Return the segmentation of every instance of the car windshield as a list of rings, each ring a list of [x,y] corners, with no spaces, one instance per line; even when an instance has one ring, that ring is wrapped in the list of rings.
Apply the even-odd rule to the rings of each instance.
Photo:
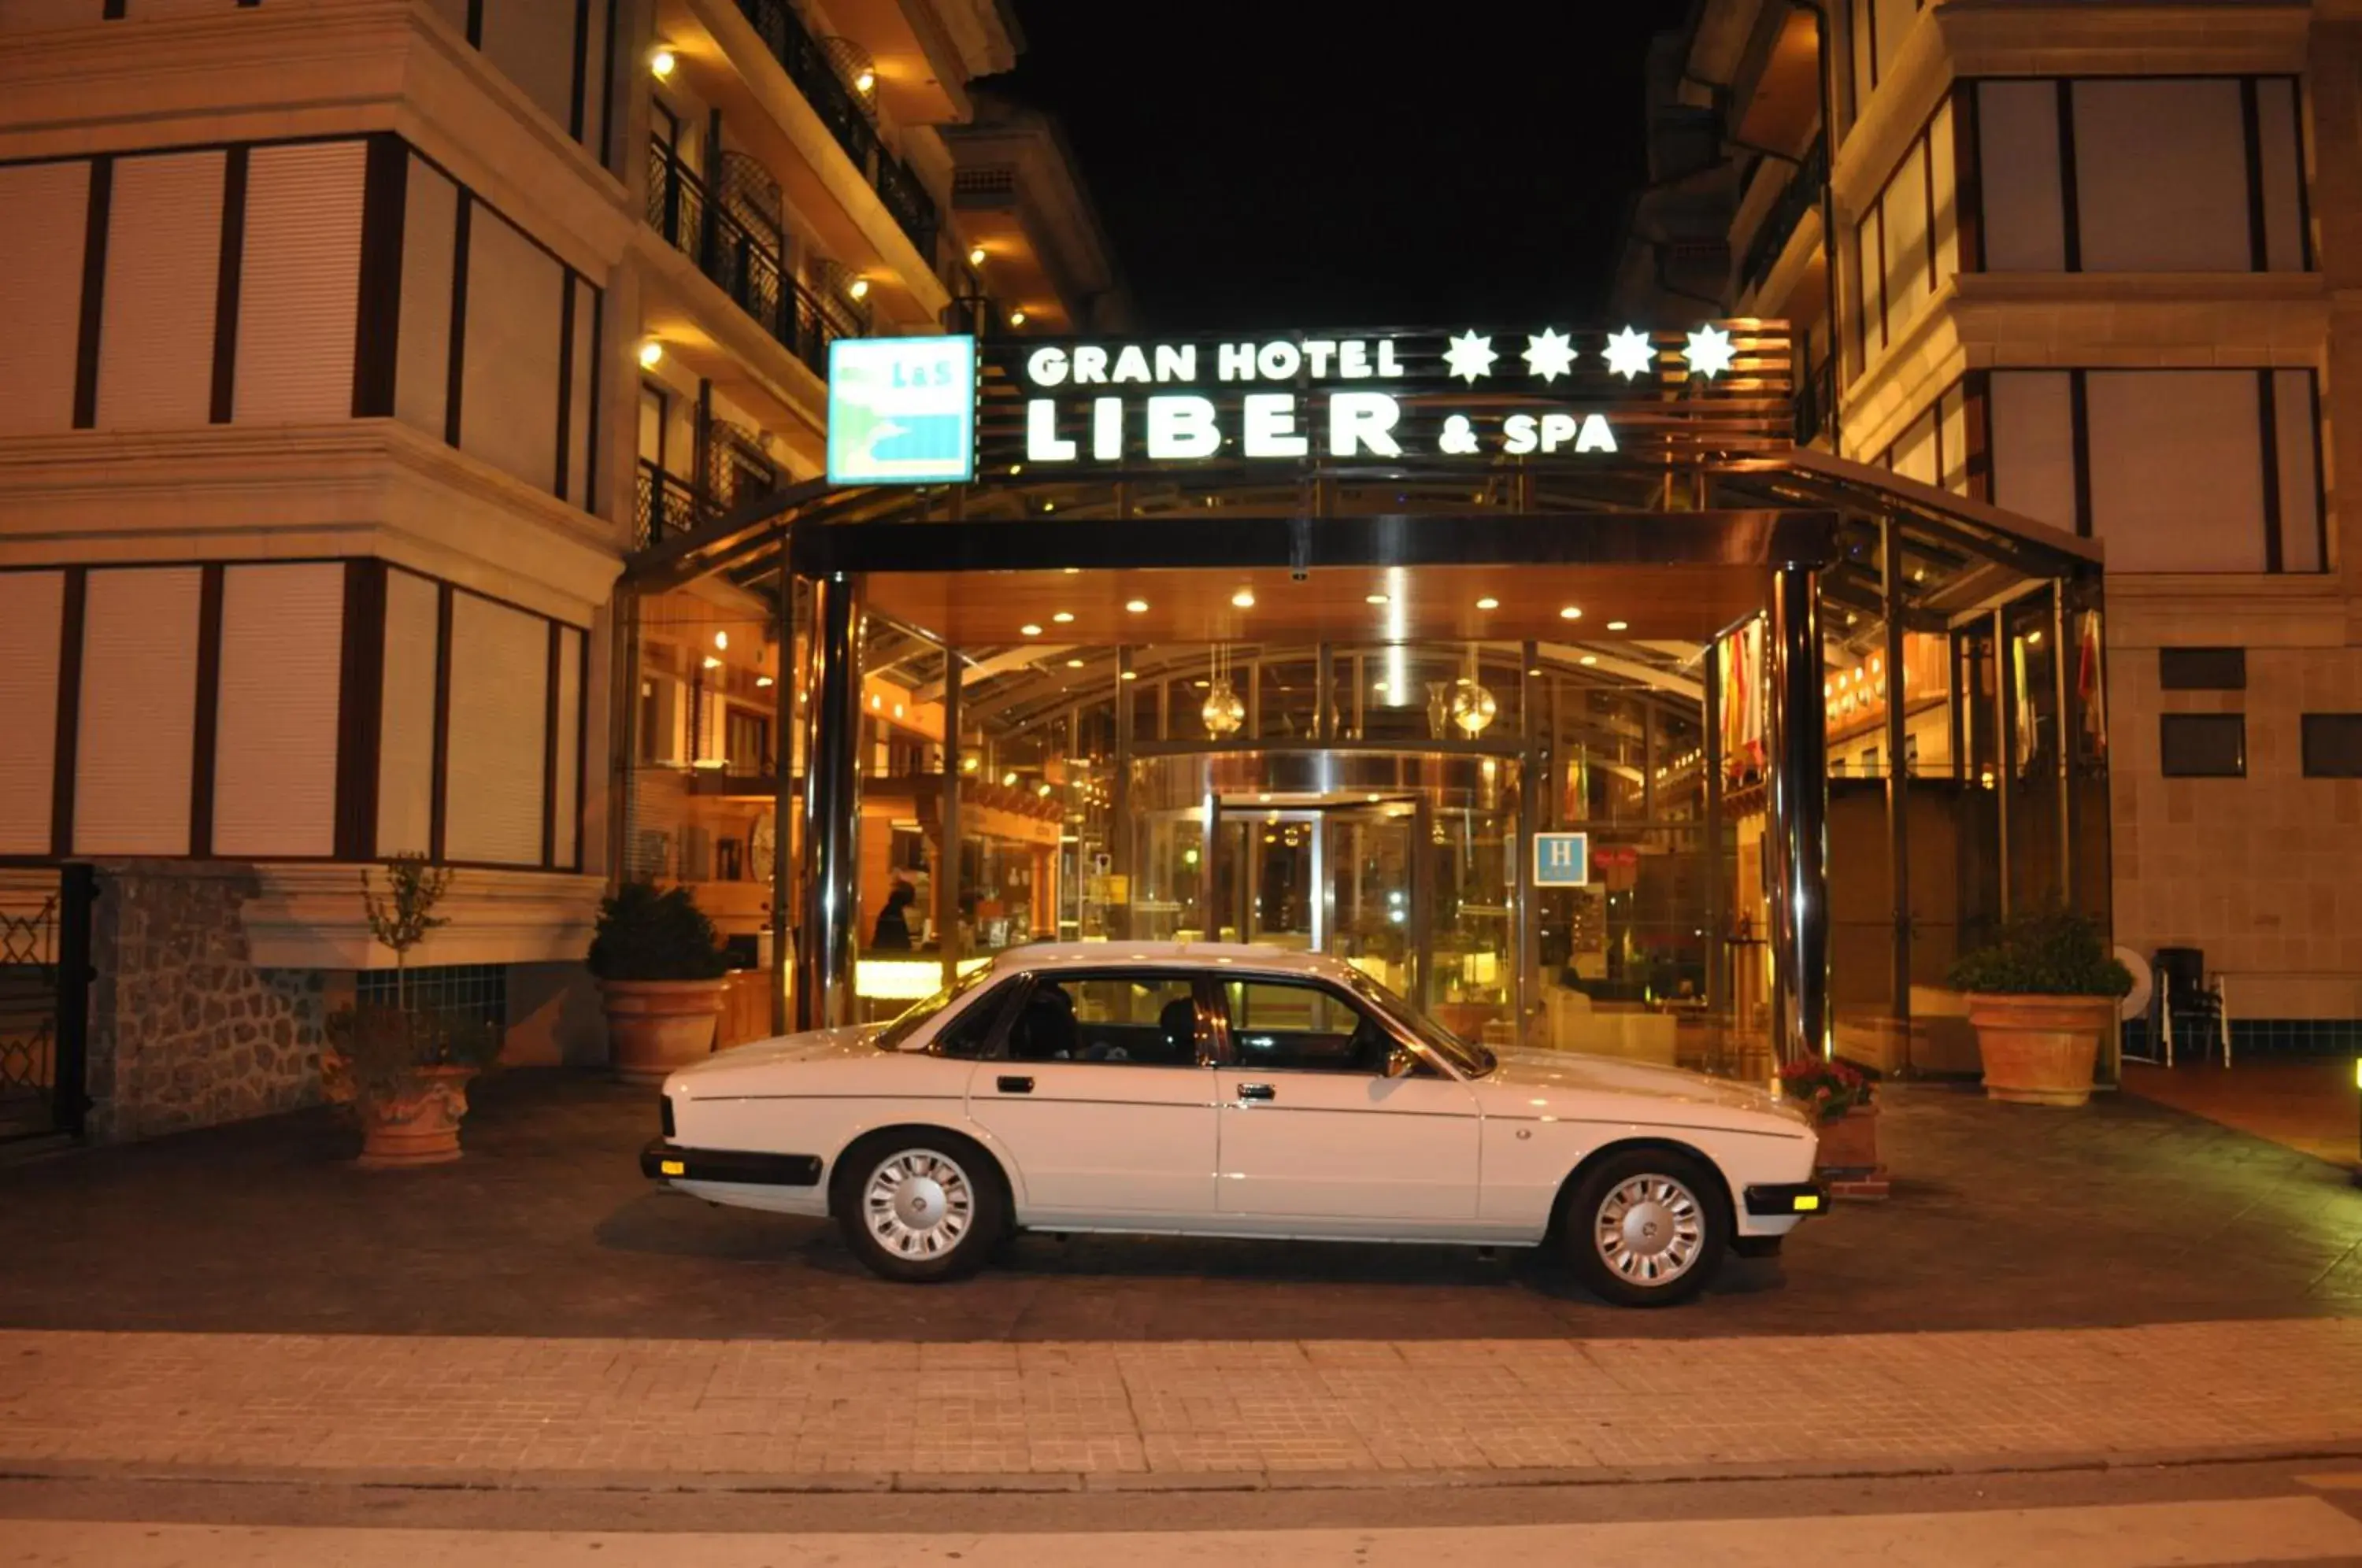
[[[1466,1041],[1437,1021],[1423,1014],[1410,1003],[1357,968],[1352,971],[1352,985],[1357,994],[1429,1046],[1465,1077],[1473,1078],[1488,1076],[1497,1066],[1497,1058],[1489,1048]]]
[[[989,965],[981,965],[959,976],[953,985],[918,1001],[886,1025],[872,1042],[880,1050],[898,1051],[925,1025],[958,999],[977,988],[991,973]]]

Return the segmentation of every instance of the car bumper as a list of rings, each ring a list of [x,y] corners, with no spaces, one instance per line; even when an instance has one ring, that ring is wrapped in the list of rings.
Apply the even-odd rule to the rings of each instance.
[[[683,1147],[658,1137],[642,1148],[640,1162],[643,1176],[654,1180],[803,1187],[815,1187],[820,1181],[823,1163],[819,1156],[742,1151],[712,1151]]]
[[[1757,1218],[1791,1218],[1827,1212],[1829,1205],[1828,1188],[1823,1184],[1807,1182],[1789,1184],[1761,1184],[1747,1187],[1743,1196],[1747,1215]]]

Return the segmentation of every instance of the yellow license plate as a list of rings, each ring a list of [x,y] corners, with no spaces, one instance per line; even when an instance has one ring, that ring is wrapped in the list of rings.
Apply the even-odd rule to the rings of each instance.
[[[685,1163],[674,1160],[665,1160],[660,1162],[660,1172],[667,1176],[681,1176],[686,1175]]]
[[[1804,1194],[1794,1197],[1794,1211],[1804,1212],[1817,1210],[1821,1205],[1821,1198],[1816,1194]]]

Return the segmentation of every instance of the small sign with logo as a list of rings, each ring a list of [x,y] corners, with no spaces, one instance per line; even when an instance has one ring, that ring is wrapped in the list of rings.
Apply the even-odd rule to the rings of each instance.
[[[1534,885],[1540,888],[1584,886],[1590,881],[1590,856],[1586,832],[1546,832],[1534,834]]]
[[[956,336],[888,339],[837,339],[831,344],[828,386],[828,477],[833,484],[964,482],[973,479],[975,458],[976,341],[971,337]]]

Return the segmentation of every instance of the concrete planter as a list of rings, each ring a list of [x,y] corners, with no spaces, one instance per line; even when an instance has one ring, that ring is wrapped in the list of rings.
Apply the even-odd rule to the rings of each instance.
[[[669,1073],[712,1055],[726,978],[659,981],[601,980],[600,985],[609,1028],[611,1064],[618,1079],[630,1084],[658,1086]]]
[[[358,1162],[364,1168],[401,1168],[446,1163],[460,1159],[459,1128],[468,1108],[466,1088],[479,1069],[471,1066],[435,1066],[414,1068],[400,1088],[387,1095],[364,1094],[355,1106],[363,1130],[363,1147]]]
[[[1986,1092],[1992,1099],[2069,1108],[2084,1105],[2089,1099],[2101,1043],[2116,1017],[2116,1002],[2108,997],[1976,994],[1969,996],[1969,1018],[1976,1030]]]

